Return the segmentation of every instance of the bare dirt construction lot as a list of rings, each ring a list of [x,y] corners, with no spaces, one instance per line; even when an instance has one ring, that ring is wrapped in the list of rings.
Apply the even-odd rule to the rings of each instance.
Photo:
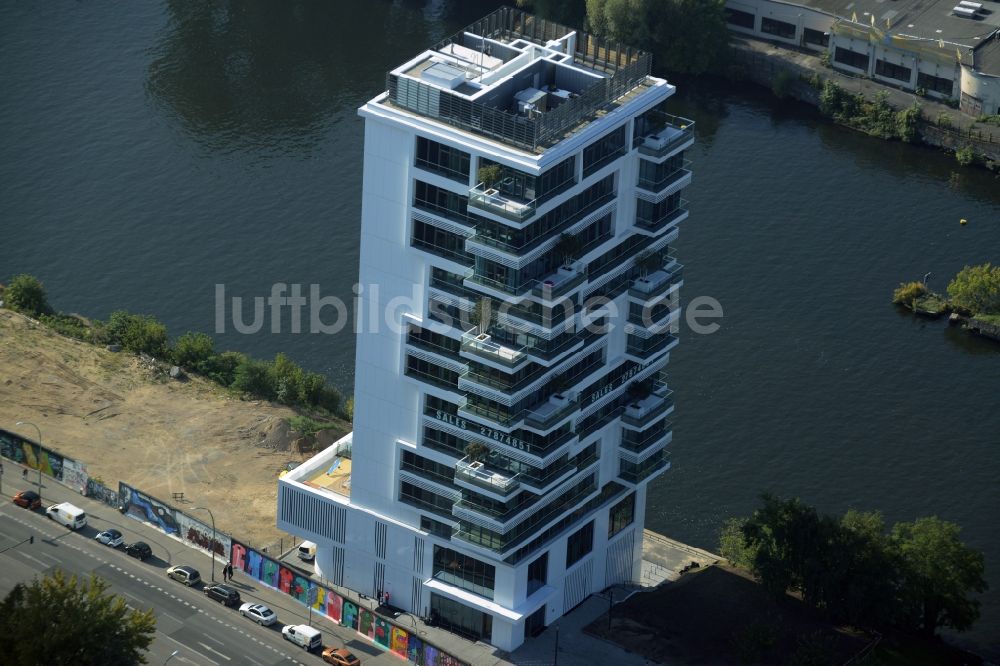
[[[37,423],[45,446],[86,463],[90,475],[113,487],[121,480],[183,510],[203,504],[212,508],[218,529],[260,546],[290,539],[275,527],[277,478],[286,463],[306,458],[290,447],[292,437],[284,420],[296,414],[292,409],[264,402],[241,401],[230,396],[225,389],[205,379],[191,377],[185,382],[169,379],[132,354],[110,352],[105,349],[56,334],[39,323],[5,309],[0,309],[0,427],[36,440],[34,428],[14,425],[19,420]],[[184,492],[184,501],[172,501],[173,492]]]

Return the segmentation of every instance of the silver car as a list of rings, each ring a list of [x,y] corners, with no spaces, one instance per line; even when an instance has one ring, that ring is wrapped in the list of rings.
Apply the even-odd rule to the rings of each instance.
[[[239,610],[240,614],[256,622],[262,626],[269,626],[277,621],[277,616],[270,608],[263,604],[251,603],[245,603],[240,606]]]

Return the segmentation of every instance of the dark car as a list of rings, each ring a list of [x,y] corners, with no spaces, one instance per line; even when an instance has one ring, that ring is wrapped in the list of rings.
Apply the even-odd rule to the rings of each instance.
[[[25,491],[20,491],[13,496],[13,502],[21,507],[31,509],[37,509],[41,507],[41,497],[34,491],[27,490]]]
[[[147,543],[139,541],[125,546],[125,553],[142,561],[144,561],[152,555],[151,547]]]
[[[209,584],[204,589],[205,593],[208,597],[226,605],[230,607],[240,606],[241,600],[239,592],[235,589],[226,585],[220,584]]]

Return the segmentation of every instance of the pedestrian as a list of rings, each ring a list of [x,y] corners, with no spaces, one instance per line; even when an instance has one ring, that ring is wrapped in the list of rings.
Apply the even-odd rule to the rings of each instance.
[[[26,480],[27,478],[28,473],[28,469],[26,468],[24,468],[22,474],[22,478]]]
[[[227,562],[227,563],[224,569],[224,577],[228,579],[231,582],[233,578],[233,568],[231,562]]]

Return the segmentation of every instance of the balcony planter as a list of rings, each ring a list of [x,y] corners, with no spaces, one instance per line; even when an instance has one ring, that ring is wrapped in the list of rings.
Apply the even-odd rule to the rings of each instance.
[[[479,342],[484,342],[482,343],[488,342],[491,338],[490,334],[482,333],[478,335],[477,335],[475,339]]]
[[[469,469],[475,471],[481,470],[484,466],[483,462],[477,461],[476,461],[469,464]]]
[[[559,407],[564,407],[569,404],[569,397],[561,393],[557,393],[552,395],[550,401],[555,405]]]

